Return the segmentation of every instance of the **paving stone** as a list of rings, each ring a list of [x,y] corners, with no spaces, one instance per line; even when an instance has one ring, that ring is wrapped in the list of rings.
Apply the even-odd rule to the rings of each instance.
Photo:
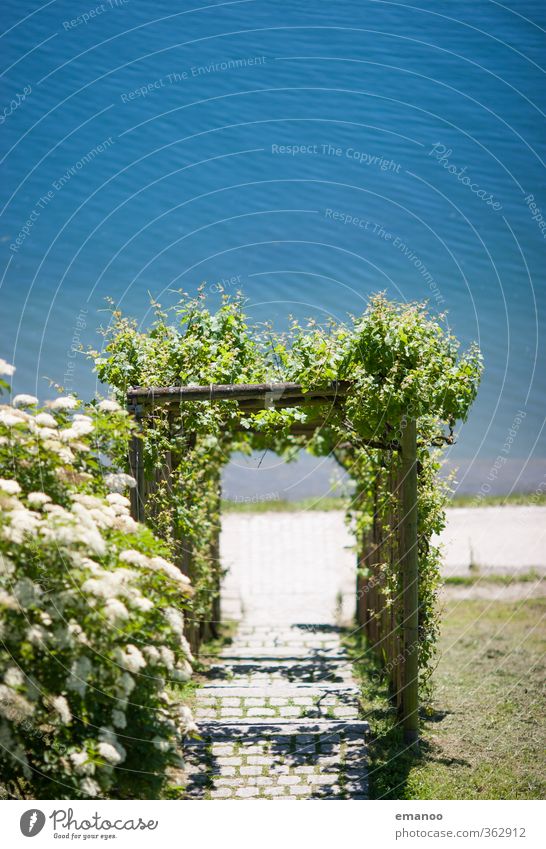
[[[290,772],[290,767],[287,765],[273,762],[270,766],[270,771],[276,775],[288,775]]]
[[[224,745],[212,744],[212,752],[213,756],[229,756],[233,754],[235,747],[232,745]]]
[[[262,774],[262,768],[258,766],[242,766],[239,771],[241,776],[258,776]]]
[[[308,793],[308,789],[306,786],[302,785],[294,785],[290,787],[290,793],[293,795],[297,795],[301,796],[309,794]]]
[[[259,795],[259,791],[257,788],[249,787],[238,788],[236,795],[242,798],[247,798],[254,797]]]
[[[287,788],[280,786],[274,786],[267,788],[264,792],[264,797],[278,797],[286,795]]]
[[[233,789],[226,787],[222,787],[218,789],[211,792],[211,798],[228,798],[233,796]]]
[[[220,716],[228,718],[231,717],[243,717],[243,712],[241,708],[227,707],[229,708],[220,708]]]
[[[349,717],[358,717],[358,711],[356,707],[336,707],[333,712],[335,716],[340,718]]]
[[[316,774],[307,776],[307,780],[308,784],[320,785],[324,785],[333,784],[336,776],[332,775]]]
[[[292,717],[301,715],[301,709],[302,708],[298,707],[288,706],[280,708],[279,713],[281,717]]]

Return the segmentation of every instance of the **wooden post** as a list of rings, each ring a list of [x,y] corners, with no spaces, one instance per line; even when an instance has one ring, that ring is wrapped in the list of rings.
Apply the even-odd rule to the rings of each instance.
[[[380,619],[379,615],[382,604],[381,575],[379,567],[381,563],[382,551],[382,525],[379,510],[379,476],[382,472],[378,471],[374,482],[372,540],[372,548],[370,557],[371,577],[369,592],[370,607],[368,630],[369,636],[373,650],[377,658],[381,661],[380,646]]]
[[[140,433],[141,423],[141,417],[139,413],[135,413],[135,420],[138,428],[138,432],[133,433],[130,443],[129,456],[129,465],[130,473],[134,478],[136,482],[136,487],[131,488],[130,492],[131,510],[132,517],[135,521],[144,522],[144,502],[145,496],[144,489],[145,485],[143,457],[143,445]]]
[[[361,570],[367,569],[367,538],[365,534],[362,534],[360,541],[361,548],[357,555],[356,601],[356,621],[359,628],[365,624],[367,619],[367,578],[362,575]]]
[[[211,551],[211,555],[214,571],[214,581],[215,585],[214,596],[212,602],[212,620],[210,624],[211,635],[215,640],[220,636],[221,613],[221,581],[222,569],[220,555],[221,512],[221,479],[218,475],[217,486],[217,510],[219,515],[218,520],[215,524]]]
[[[142,430],[142,414],[136,411],[135,418],[138,430],[131,438],[129,452],[129,462],[130,472],[136,481],[136,486],[130,490],[131,514],[136,521],[144,522],[148,519],[153,521],[157,514],[157,505],[150,501],[150,497],[157,491],[160,486],[165,485],[169,491],[172,487],[171,475],[172,471],[171,451],[166,451],[161,464],[156,467],[147,479],[144,472],[144,464]]]
[[[366,634],[367,611],[368,599],[368,576],[365,576],[361,573],[369,569],[368,561],[369,557],[369,551],[368,534],[364,530],[357,541],[357,555],[356,566],[357,570],[356,581],[356,608],[355,612],[357,625],[360,632],[364,626],[363,634]],[[355,498],[357,505],[361,505],[364,496],[364,492],[358,492]]]
[[[396,695],[396,705],[398,712],[402,711],[403,675],[404,666],[400,659],[404,657],[403,634],[401,632],[401,624],[403,617],[403,598],[398,594],[393,607],[393,618],[392,622],[393,634],[393,654],[392,661],[393,665],[392,674],[393,688]],[[394,469],[393,480],[394,491],[396,495],[395,502],[392,537],[393,544],[392,561],[394,569],[398,571],[402,568],[400,559],[401,553],[400,549],[401,539],[400,523],[402,512],[401,500],[402,472],[398,463],[398,467]]]
[[[419,728],[418,703],[418,628],[419,624],[417,507],[417,458],[416,419],[407,419],[401,435],[401,457],[402,463],[400,537],[400,563],[403,575],[403,619],[402,718],[405,743],[417,743]]]

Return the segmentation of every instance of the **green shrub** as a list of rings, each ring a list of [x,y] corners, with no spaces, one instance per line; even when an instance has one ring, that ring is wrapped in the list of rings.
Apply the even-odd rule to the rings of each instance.
[[[41,410],[32,396],[16,396],[10,405],[0,405],[0,768],[5,791],[10,795],[39,798],[153,798],[159,796],[171,770],[180,765],[181,739],[196,730],[189,710],[181,704],[177,689],[191,674],[191,654],[183,633],[183,611],[191,591],[188,579],[166,559],[166,546],[129,516],[129,500],[122,494],[134,481],[118,469],[131,426],[128,416],[115,401],[105,401],[84,408],[74,397],[59,398]],[[9,376],[13,369],[0,360],[0,371]]]

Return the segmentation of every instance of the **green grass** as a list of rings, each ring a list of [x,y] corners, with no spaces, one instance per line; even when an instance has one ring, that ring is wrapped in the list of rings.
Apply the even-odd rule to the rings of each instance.
[[[444,584],[448,586],[459,586],[492,585],[510,586],[516,583],[536,582],[544,579],[544,575],[535,569],[531,569],[526,572],[519,572],[511,574],[487,573],[482,575],[478,574],[460,576],[460,575],[445,577]]]
[[[211,662],[220,656],[223,649],[232,643],[238,626],[236,621],[230,620],[223,620],[219,625],[219,636],[215,639],[210,639],[202,643],[199,649],[199,655],[194,660],[193,668],[198,673],[206,671]]]
[[[282,512],[346,510],[350,502],[348,498],[336,497],[318,497],[304,499],[296,501],[279,500],[249,501],[234,501],[226,500],[222,501],[222,511],[229,513],[249,513]]]
[[[491,506],[507,506],[518,505],[527,506],[531,505],[538,506],[544,506],[546,503],[546,492],[542,493],[513,493],[509,495],[490,496],[478,499],[472,495],[465,495],[455,496],[450,502],[449,506],[458,507]]]
[[[416,754],[404,747],[395,711],[388,699],[385,686],[372,675],[374,665],[367,659],[356,664],[362,687],[363,708],[371,726],[370,775],[371,797],[375,799],[543,799],[546,795],[546,776],[542,767],[546,735],[541,694],[544,678],[544,664],[546,599],[534,599],[515,603],[477,601],[449,602],[445,610],[440,645],[440,660],[433,676],[434,694],[430,708],[423,712],[421,744]],[[353,639],[352,652],[358,654],[364,648]]]
[[[318,511],[346,510],[350,503],[350,497],[327,496],[323,497],[318,496],[313,498],[292,501],[277,499],[258,501],[239,501],[223,500],[221,509],[226,513],[254,513],[277,512]],[[521,505],[545,506],[546,502],[546,493],[520,493],[506,496],[490,496],[477,501],[475,496],[458,496],[450,500],[448,507],[500,506]]]
[[[209,640],[202,643],[199,650],[199,656],[195,657],[192,664],[194,676],[186,682],[171,685],[170,689],[182,703],[194,710],[197,705],[198,692],[206,680],[204,676],[208,668],[221,653],[224,648],[232,642],[233,636],[237,629],[237,623],[230,620],[221,623],[218,638]]]

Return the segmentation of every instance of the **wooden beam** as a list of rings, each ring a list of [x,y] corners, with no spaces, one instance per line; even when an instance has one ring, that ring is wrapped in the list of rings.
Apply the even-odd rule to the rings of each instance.
[[[349,383],[344,381],[336,381],[324,387],[305,391],[300,383],[226,384],[213,384],[205,386],[193,386],[137,387],[129,389],[127,393],[127,402],[130,407],[141,404],[152,405],[179,403],[185,401],[202,401],[225,400],[270,402],[272,404],[279,401],[293,400],[296,405],[312,398],[344,398],[347,394]]]
[[[238,401],[238,406],[241,411],[255,412],[266,409],[280,409],[301,407],[305,408],[327,403],[331,406],[342,399],[342,396],[321,395],[315,392],[304,395],[276,397],[272,396],[248,400],[242,400]]]

